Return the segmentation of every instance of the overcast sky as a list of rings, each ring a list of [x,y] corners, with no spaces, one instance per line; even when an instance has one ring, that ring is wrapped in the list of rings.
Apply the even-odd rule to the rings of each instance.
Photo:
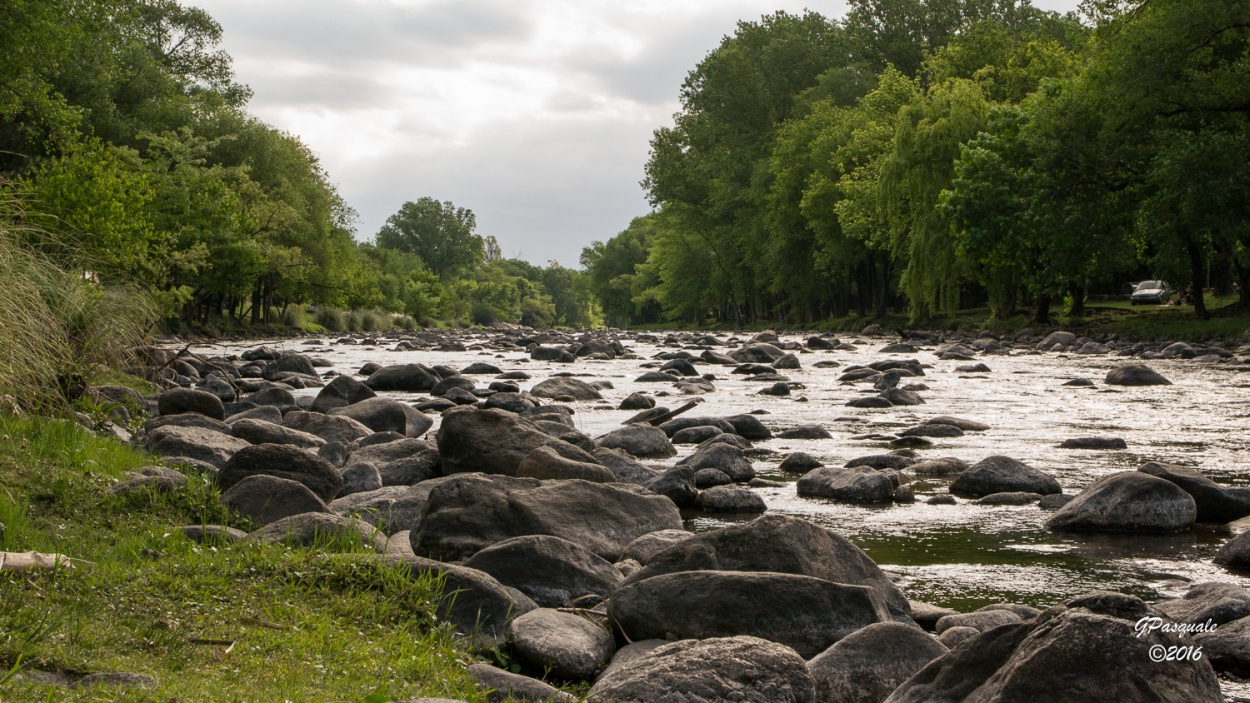
[[[317,154],[346,201],[360,213],[357,238],[368,241],[403,202],[429,196],[475,211],[479,235],[496,235],[506,256],[576,266],[582,246],[612,237],[649,208],[640,185],[652,130],[671,123],[682,78],[743,19],[754,20],[777,9],[797,13],[808,7],[831,17],[842,17],[847,3],[793,0],[188,0],[210,12],[224,28],[223,48],[233,56],[238,79],[254,90],[250,111],[274,126],[300,136]],[[1079,0],[1034,0],[1038,8],[1073,11]]]

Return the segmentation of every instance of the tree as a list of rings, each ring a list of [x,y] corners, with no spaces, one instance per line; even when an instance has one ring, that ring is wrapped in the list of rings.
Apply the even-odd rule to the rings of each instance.
[[[417,201],[404,203],[398,212],[389,218],[376,237],[377,246],[406,252],[417,255],[432,272],[445,282],[472,271],[484,261],[486,253],[485,241],[474,232],[477,223],[471,210],[456,207],[449,201],[441,203],[433,198],[423,197]]]
[[[634,300],[634,285],[638,267],[647,261],[652,243],[655,225],[655,215],[651,214],[633,219],[627,228],[606,242],[594,242],[582,251],[580,261],[587,275],[589,288],[601,305],[608,324],[616,326],[625,326],[635,322],[658,322],[658,313],[652,305],[650,309],[641,310]]]

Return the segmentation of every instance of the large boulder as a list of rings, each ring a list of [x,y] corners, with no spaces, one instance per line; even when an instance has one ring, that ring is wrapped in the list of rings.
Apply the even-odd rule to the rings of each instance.
[[[1108,372],[1104,382],[1109,385],[1136,386],[1171,385],[1171,382],[1152,369],[1142,364],[1127,364],[1114,368]]]
[[[843,502],[862,504],[886,503],[893,500],[895,487],[887,475],[866,466],[849,468],[821,467],[810,471],[802,476],[797,483],[797,494],[802,497],[826,498]]]
[[[702,469],[716,469],[723,472],[736,482],[746,482],[755,477],[754,468],[741,449],[732,445],[723,443],[703,444],[691,455],[677,462],[678,466],[685,466],[696,472]]]
[[[1216,670],[1243,679],[1250,677],[1250,617],[1245,617],[1220,626],[1216,630],[1195,635],[1193,639],[1194,644],[1202,647],[1204,655]]]
[[[253,444],[286,444],[303,449],[316,448],[326,444],[326,440],[315,435],[263,420],[249,419],[243,419],[231,423],[231,435],[243,439]]]
[[[360,520],[326,512],[306,512],[289,516],[267,524],[249,535],[248,540],[278,543],[301,547],[338,548],[359,545],[370,547],[377,552],[385,552],[386,537],[373,526]]]
[[[1217,484],[1195,469],[1157,462],[1149,462],[1139,467],[1138,471],[1163,479],[1175,484],[1194,498],[1197,512],[1196,522],[1213,523],[1227,523],[1250,515],[1250,492],[1243,488],[1226,488]]]
[[[815,703],[813,682],[801,657],[790,648],[754,637],[734,637],[679,641],[661,645],[632,658],[625,664],[611,666],[590,690],[587,703],[719,703],[730,700],[739,703]]]
[[[1206,659],[1154,663],[1151,648],[1184,646],[1190,642],[1170,633],[1152,632],[1139,637],[1133,622],[1079,608],[1053,608],[1035,620],[995,628],[973,637],[933,662],[905,682],[887,699],[887,703],[954,703],[958,701],[1008,703],[1062,703],[1092,700],[1109,703],[1218,703],[1223,700],[1215,674]]]
[[[319,392],[309,409],[314,412],[326,413],[336,408],[352,405],[376,397],[376,393],[371,388],[349,376],[343,375],[334,379]]]
[[[577,703],[580,699],[569,693],[561,691],[542,681],[504,670],[483,662],[469,664],[467,671],[479,690],[486,693],[485,700],[489,703]],[[410,703],[422,703],[418,700]]]
[[[807,666],[816,684],[818,702],[823,703],[881,703],[900,685],[932,661],[946,654],[950,650],[918,627],[897,622],[884,622],[870,625],[842,639],[809,661]]]
[[[414,553],[444,560],[466,559],[489,545],[517,536],[549,534],[569,540],[610,561],[615,561],[626,545],[641,535],[658,530],[681,528],[679,509],[666,497],[629,490],[629,484],[601,484],[578,480],[545,481],[478,474],[454,476],[431,491],[425,512],[411,536]]]
[[[612,483],[616,481],[616,476],[612,471],[596,462],[593,463],[566,458],[548,445],[537,448],[524,459],[517,470],[516,476],[540,479],[578,479],[600,483]]]
[[[464,562],[465,566],[489,573],[502,583],[523,592],[541,606],[549,608],[568,607],[575,599],[588,595],[606,598],[621,584],[623,577],[616,567],[582,547],[563,538],[547,535],[530,535],[505,540],[483,549]]]
[[[1217,626],[1250,616],[1250,592],[1236,584],[1216,582],[1204,582],[1192,586],[1184,596],[1155,604],[1154,608],[1163,615],[1174,622],[1182,623],[1203,624],[1209,621]]]
[[[431,419],[408,404],[389,398],[379,398],[375,397],[352,404],[331,409],[328,414],[332,416],[348,417],[357,421],[375,432],[395,432],[410,437],[419,437],[429,430],[433,423]]]
[[[331,501],[343,486],[343,480],[338,470],[324,459],[289,445],[262,444],[248,446],[236,452],[221,468],[217,481],[223,492],[249,476],[265,474],[296,481],[303,484],[324,501]]]
[[[375,465],[378,469],[383,486],[400,486],[411,485],[425,481],[440,475],[441,458],[434,443],[422,440],[406,438],[400,440],[365,446],[352,453],[347,460],[347,466],[368,463]]]
[[[729,353],[730,357],[739,363],[748,363],[771,364],[787,354],[777,347],[766,343],[755,343],[746,345]]]
[[[305,485],[297,481],[262,474],[249,476],[239,481],[223,492],[220,499],[222,503],[260,525],[265,525],[293,515],[311,512],[329,512],[325,503]]]
[[[341,515],[356,517],[376,526],[388,536],[414,529],[424,509],[430,491],[444,479],[434,479],[413,485],[387,486],[374,490],[342,496],[328,504],[329,510]]]
[[[497,409],[479,409],[471,407],[462,407],[445,411],[437,436],[437,443],[445,474],[477,472],[515,476],[521,464],[538,447],[552,445],[561,456],[589,463],[595,463],[594,458],[577,448],[544,432],[529,421],[513,413]]]
[[[545,380],[535,385],[530,391],[533,396],[544,398],[555,398],[567,396],[579,401],[601,400],[602,396],[597,390],[584,381],[569,377],[553,377]]]
[[[875,591],[895,615],[907,616],[910,610],[907,600],[889,577],[860,549],[844,537],[803,519],[774,514],[760,517],[748,523],[690,536],[650,556],[645,567],[628,578],[627,583],[633,583],[660,575],[695,570],[776,572],[810,576],[837,583],[868,586]]]
[[[282,424],[287,427],[309,433],[321,437],[330,443],[337,442],[352,442],[370,436],[374,431],[359,422],[347,417],[331,416],[319,413],[300,411],[291,411],[282,416]]]
[[[164,391],[158,398],[158,411],[160,415],[172,415],[190,412],[201,414],[216,420],[225,420],[224,404],[218,396],[205,391],[182,388],[174,388]]]
[[[612,634],[602,625],[574,614],[547,608],[538,608],[514,619],[510,626],[513,650],[521,662],[532,670],[548,674],[562,680],[587,681],[604,668],[615,652],[615,644]]]
[[[663,459],[675,456],[677,451],[664,431],[656,427],[645,424],[631,424],[609,432],[595,440],[596,446],[622,450],[634,457]]]
[[[1010,457],[996,455],[985,458],[961,473],[950,486],[950,492],[975,497],[981,497],[995,493],[1008,492],[1025,492],[1046,495],[1061,493],[1062,489],[1054,478],[1038,470]]]
[[[1095,481],[1048,519],[1045,524],[1048,529],[1059,531],[1102,532],[1174,532],[1188,528],[1194,523],[1197,513],[1195,500],[1177,485],[1165,480],[1145,473],[1128,471],[1107,475]]]
[[[648,578],[622,587],[613,594],[608,604],[608,615],[629,641],[669,637],[701,639],[742,635],[754,636],[789,646],[805,658],[813,657],[846,635],[870,624],[890,620],[890,613],[876,592],[867,587],[835,583],[813,577],[790,574],[729,571],[685,571]]]
[[[437,373],[422,364],[404,364],[383,367],[369,375],[365,383],[371,390],[378,391],[428,392],[433,389],[440,379]]]
[[[202,428],[167,425],[148,432],[146,436],[146,446],[149,451],[158,456],[173,457],[185,457],[205,462],[220,469],[237,451],[252,446],[247,441],[219,432]]]

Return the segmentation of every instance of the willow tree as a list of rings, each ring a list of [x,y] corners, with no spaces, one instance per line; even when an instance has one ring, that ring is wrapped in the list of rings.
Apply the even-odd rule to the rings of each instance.
[[[935,315],[952,313],[958,308],[960,289],[968,274],[967,266],[959,256],[950,221],[936,207],[942,192],[950,186],[954,176],[954,165],[964,143],[973,138],[985,125],[989,105],[978,85],[966,80],[957,80],[931,88],[926,95],[903,108],[899,115],[891,152],[883,160],[879,184],[881,200],[888,224],[891,253],[905,265],[900,284],[910,303],[912,320],[926,320]]]

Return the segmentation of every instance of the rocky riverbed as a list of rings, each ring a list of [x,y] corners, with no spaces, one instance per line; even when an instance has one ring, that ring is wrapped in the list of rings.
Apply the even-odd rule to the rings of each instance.
[[[960,700],[966,687],[1007,700],[1031,700],[1030,666],[1050,670],[1065,658],[1095,660],[1094,641],[1122,661],[1147,643],[1131,630],[1138,616],[1218,615],[1226,634],[1250,611],[1250,582],[1229,568],[1250,563],[1250,544],[1225,546],[1250,510],[1246,454],[1246,347],[1134,343],[1026,333],[1009,338],[867,333],[837,337],[707,334],[572,334],[504,331],[414,332],[249,344],[222,344],[154,349],[142,373],[179,388],[163,393],[141,443],[217,474],[227,501],[266,524],[254,538],[285,538],[344,529],[363,535],[392,557],[446,572],[474,596],[456,607],[495,614],[493,625],[472,633],[486,646],[508,646],[531,672],[552,669],[560,680],[594,680],[592,700],[657,700],[655,685],[711,691],[749,690],[744,700]],[[1114,701],[1144,687],[1160,689],[1157,700],[1220,700],[1207,657],[1196,662],[1152,664],[1143,649],[1141,666],[1102,673]],[[747,660],[761,669],[741,681],[714,665],[690,681],[692,662]],[[1229,678],[1246,673],[1240,655],[1223,653],[1213,661]],[[874,665],[854,664],[887,645],[897,651]],[[862,678],[876,693],[838,688],[846,677]],[[897,685],[934,659],[939,660],[902,688]],[[998,656],[988,673],[972,659]],[[1240,685],[1228,678],[1224,694],[1241,695]],[[149,475],[135,485],[173,478]]]

